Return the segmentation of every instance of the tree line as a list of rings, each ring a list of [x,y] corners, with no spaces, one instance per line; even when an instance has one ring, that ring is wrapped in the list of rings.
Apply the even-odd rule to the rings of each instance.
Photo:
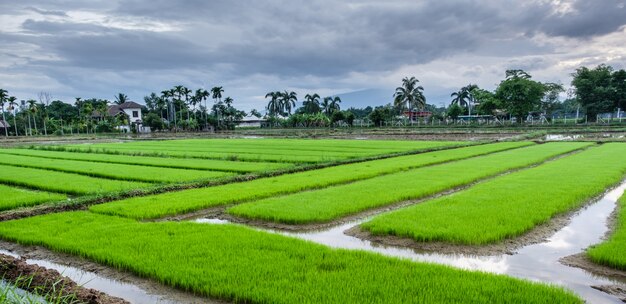
[[[568,98],[562,101],[560,97],[565,91],[563,84],[537,81],[523,69],[506,70],[504,78],[492,92],[473,84],[469,84],[452,93],[449,105],[441,107],[426,103],[423,88],[416,77],[405,77],[393,94],[391,103],[375,107],[341,109],[341,99],[337,96],[322,97],[316,93],[306,94],[299,108],[297,93],[288,90],[268,92],[265,96],[267,101],[265,119],[270,126],[299,127],[322,127],[343,124],[352,125],[355,119],[368,120],[378,125],[415,112],[428,113],[431,119],[456,119],[463,115],[474,116],[503,116],[514,117],[521,122],[526,116],[539,114],[548,119],[553,115],[578,111],[590,121],[594,121],[598,114],[623,110],[626,105],[626,71],[603,64],[594,68],[580,67],[572,74],[571,89],[568,93]],[[51,93],[39,92],[37,99],[19,100],[5,89],[0,89],[0,106],[5,135],[36,135],[111,132],[119,131],[119,126],[128,125],[128,118],[123,115],[109,115],[107,110],[111,104],[122,104],[129,101],[127,95],[120,93],[114,96],[114,100],[76,98],[73,104],[53,99]],[[223,97],[224,89],[220,85],[207,90],[201,88],[193,90],[181,84],[157,93],[151,93],[144,97],[143,124],[154,130],[189,131],[233,129],[240,120],[248,114],[235,107],[233,97]],[[249,114],[260,118],[264,115],[253,109]]]

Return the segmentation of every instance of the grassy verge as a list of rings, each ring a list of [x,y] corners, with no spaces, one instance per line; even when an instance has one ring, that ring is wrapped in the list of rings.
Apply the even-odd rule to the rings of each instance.
[[[242,217],[291,224],[299,224],[317,222],[327,222],[345,216],[369,209],[413,199],[417,199],[443,191],[468,184],[478,180],[510,170],[524,167],[541,162],[558,155],[589,146],[587,143],[550,143],[497,153],[460,161],[402,172],[344,185],[313,191],[303,192],[281,197],[275,197],[234,206],[227,211],[231,214]]]
[[[111,179],[157,183],[172,183],[186,181],[224,177],[235,174],[218,171],[214,171],[183,169],[163,168],[122,164],[103,163],[43,158],[28,156],[22,156],[6,154],[0,157],[0,164],[21,167],[52,170],[55,171],[73,173],[95,177]]]
[[[411,238],[419,242],[440,241],[452,243],[475,245],[499,242],[504,239],[518,236],[549,220],[556,215],[578,208],[592,198],[602,193],[608,187],[620,181],[626,172],[626,163],[622,161],[626,151],[626,144],[613,143],[591,148],[583,152],[527,170],[521,171],[480,184],[461,192],[381,215],[360,226],[376,235],[392,235]]]
[[[11,185],[21,186],[38,190],[80,195],[87,194],[111,192],[148,187],[150,184],[126,181],[112,180],[90,177],[82,175],[47,170],[0,165],[0,182]]]
[[[325,187],[338,184],[375,177],[380,175],[443,162],[471,157],[524,146],[531,143],[497,143],[424,153],[415,155],[410,155],[344,165],[262,179],[207,188],[168,193],[151,196],[132,198],[90,207],[92,211],[112,215],[118,215],[140,219],[157,218],[169,215],[179,214],[213,206],[264,198],[272,196]]]
[[[69,212],[0,223],[0,237],[28,245],[42,245],[54,250],[82,256],[91,260],[157,280],[171,286],[199,294],[238,303],[484,303],[582,303],[573,294],[562,289],[503,276],[459,270],[449,267],[390,258],[360,251],[337,250],[305,241],[255,230],[236,225],[212,225],[181,222],[140,223],[133,220],[84,212]]]
[[[288,167],[290,164],[259,162],[241,162],[220,160],[198,159],[169,158],[165,157],[155,157],[137,156],[129,157],[125,155],[98,154],[92,153],[77,153],[58,151],[49,151],[29,149],[0,149],[0,154],[7,154],[29,156],[34,156],[43,158],[86,161],[93,162],[126,164],[169,168],[205,170],[241,173],[248,173],[253,172],[279,169]]]
[[[619,200],[618,209],[619,211],[616,225],[612,234],[609,239],[602,243],[594,246],[587,250],[586,254],[590,259],[596,263],[622,270],[626,270],[626,196],[623,195]]]
[[[8,210],[20,207],[31,206],[46,202],[62,200],[66,198],[66,195],[46,192],[32,191],[0,185],[0,211]]]

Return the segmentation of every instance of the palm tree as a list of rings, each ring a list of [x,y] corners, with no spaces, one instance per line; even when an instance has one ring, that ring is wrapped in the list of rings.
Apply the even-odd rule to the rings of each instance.
[[[393,96],[394,98],[394,105],[410,112],[412,108],[417,108],[422,112],[426,104],[425,96],[423,94],[424,87],[416,85],[420,81],[414,77],[405,77],[402,81],[402,86],[396,88],[396,90]]]
[[[291,112],[292,108],[295,108],[297,100],[297,95],[294,91],[288,92],[289,91],[284,91],[284,92],[280,94],[280,97],[281,111],[285,114],[291,115]]]
[[[303,103],[304,112],[306,113],[313,114],[318,113],[320,110],[320,104],[319,99],[320,101],[320,96],[316,93],[312,95],[310,94],[305,95],[305,100]]]
[[[340,105],[341,101],[340,97],[336,96],[335,97],[329,96],[323,99],[322,105],[325,115],[330,116],[334,112],[340,110]]]
[[[270,97],[270,100],[267,105],[266,108],[269,116],[274,116],[279,113],[280,113],[281,109],[281,107],[279,99],[281,93],[277,91],[273,92],[270,92],[265,95],[265,99],[266,98]]]
[[[77,107],[78,111],[78,120],[79,125],[77,127],[77,133],[80,134],[80,127],[81,113],[81,109],[84,102],[82,101],[80,97],[75,97],[75,106]]]
[[[468,103],[469,103],[468,98],[469,100],[468,92],[463,88],[458,91],[451,94],[451,97],[454,97],[452,101],[451,100],[451,105],[458,105],[462,107],[467,107]]]
[[[209,98],[210,94],[207,90],[203,89],[197,89],[195,93],[196,99],[197,97],[197,102],[201,104],[203,100],[204,102],[204,108],[203,113],[205,121],[205,128],[209,129],[208,128],[208,126],[207,107],[206,100]]]
[[[16,120],[17,103],[15,102],[17,98],[15,96],[11,96],[7,99],[9,102],[9,110],[13,110],[13,116],[14,124],[15,136],[19,136],[18,135]]]
[[[32,118],[35,130],[35,133],[38,134],[38,130],[36,122],[36,116],[38,112],[37,103],[36,105],[36,100],[31,99],[27,101],[29,105],[28,108],[29,114],[32,114]],[[31,131],[31,137],[32,135],[32,129]]]
[[[187,120],[190,120],[190,115],[188,105],[190,106],[191,105],[190,100],[190,95],[193,91],[192,90],[188,88],[183,86],[181,90],[182,96],[183,94],[185,98],[185,102],[184,104],[187,109]]]
[[[215,101],[217,103],[218,101],[221,102],[222,92],[223,94],[224,90],[221,86],[217,87],[214,87],[211,89],[212,97]]]
[[[115,97],[115,104],[120,105],[128,101],[128,96],[122,93],[119,93],[113,97]]]
[[[0,89],[0,104],[2,112],[2,120],[5,131],[5,137],[8,137],[8,129],[6,123],[5,111],[4,110],[5,102],[7,101],[8,95],[8,91],[3,89]]]
[[[473,84],[470,84],[451,94],[451,97],[455,97],[450,104],[452,105],[456,104],[462,107],[467,107],[469,115],[471,116],[471,105],[475,100],[473,95],[473,91],[479,87]]]

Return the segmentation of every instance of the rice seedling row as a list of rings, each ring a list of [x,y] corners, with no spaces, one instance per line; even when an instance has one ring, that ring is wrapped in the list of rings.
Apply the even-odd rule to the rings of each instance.
[[[589,258],[596,263],[622,270],[626,270],[626,196],[623,194],[618,203],[618,212],[617,221],[614,230],[608,240],[605,241],[588,249],[586,253]]]
[[[289,224],[299,224],[330,221],[359,212],[408,200],[418,199],[480,180],[510,170],[524,167],[542,162],[558,155],[589,146],[589,143],[550,143],[502,152],[480,157],[397,173],[324,189],[303,192],[279,197],[274,197],[246,203],[229,208],[228,212],[235,216]]]
[[[366,153],[368,154],[331,152],[317,151],[299,151],[295,154],[291,146],[284,143],[272,141],[275,145],[270,145],[264,148],[261,146],[254,147],[254,150],[247,153],[242,153],[236,152],[237,147],[236,142],[229,147],[224,148],[222,152],[215,152],[203,151],[201,147],[196,148],[190,147],[178,147],[178,142],[173,142],[168,146],[151,147],[149,143],[145,144],[130,143],[83,145],[74,145],[62,146],[62,149],[73,149],[78,151],[102,153],[115,153],[137,155],[164,155],[178,157],[191,157],[213,159],[222,159],[252,161],[273,161],[271,162],[311,163],[355,158],[389,153],[431,149],[464,145],[468,143],[458,142],[429,142],[425,141],[419,142],[408,142],[405,147],[376,152],[376,151]],[[377,143],[381,145],[388,144],[388,141]],[[295,143],[306,142],[306,140],[302,140]],[[281,146],[285,149],[280,151]]]
[[[505,239],[518,236],[549,220],[556,215],[578,208],[622,179],[626,171],[626,164],[623,160],[623,156],[626,152],[626,144],[614,143],[591,148],[579,153],[527,170],[521,171],[476,185],[467,190],[378,216],[360,226],[375,235],[391,235],[409,238],[419,242],[439,241],[458,244],[478,245],[499,242]]]
[[[234,175],[234,173],[230,173],[218,171],[213,171],[186,169],[160,168],[156,167],[130,165],[126,164],[99,163],[84,161],[67,160],[42,158],[31,156],[22,156],[9,154],[5,154],[0,159],[0,164],[13,166],[42,169],[73,173],[95,177],[123,180],[159,183],[171,183],[224,177]]]
[[[244,173],[282,169],[291,166],[290,164],[259,162],[244,162],[204,159],[192,159],[138,156],[131,157],[124,155],[67,152],[30,149],[0,149],[0,154],[7,154],[27,156],[34,156],[43,158],[86,161],[106,163],[112,163],[136,165],[149,166],[167,168],[188,169]]]
[[[8,210],[22,207],[31,206],[46,202],[63,200],[67,198],[67,196],[62,194],[38,191],[32,191],[8,186],[4,185],[0,185],[0,211]]]
[[[173,287],[222,300],[242,303],[497,303],[583,303],[571,293],[560,288],[487,273],[464,271],[448,267],[391,258],[360,251],[338,250],[296,239],[255,230],[237,225],[212,225],[183,222],[161,222],[141,223],[133,220],[81,211],[46,215],[0,223],[0,237],[27,245],[41,245],[57,251],[78,255],[97,262],[153,279]]]
[[[25,187],[33,189],[77,195],[113,192],[149,187],[151,185],[146,183],[115,180],[97,178],[71,173],[60,172],[48,170],[0,165],[0,183]]]
[[[124,216],[140,219],[157,218],[169,215],[180,214],[214,206],[222,205],[312,189],[327,187],[333,185],[371,178],[385,174],[481,155],[532,145],[528,142],[506,142],[430,152],[344,165],[255,180],[212,187],[173,192],[116,201],[91,207],[91,211],[107,214]]]

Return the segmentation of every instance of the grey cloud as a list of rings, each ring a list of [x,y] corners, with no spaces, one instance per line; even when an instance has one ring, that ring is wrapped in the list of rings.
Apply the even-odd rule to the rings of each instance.
[[[56,10],[48,10],[40,9],[36,7],[31,7],[33,6],[25,8],[28,10],[33,11],[39,14],[44,15],[50,15],[57,16],[66,17],[68,16],[64,11]]]

